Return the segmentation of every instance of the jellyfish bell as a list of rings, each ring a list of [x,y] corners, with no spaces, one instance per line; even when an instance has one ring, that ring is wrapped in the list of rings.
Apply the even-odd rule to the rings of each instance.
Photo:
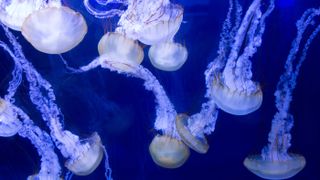
[[[289,153],[289,158],[285,160],[265,160],[260,156],[262,155],[254,155],[247,157],[244,161],[244,163],[245,167],[253,173],[262,178],[267,179],[287,179],[292,177],[298,173],[304,168],[306,164],[306,160],[305,159],[302,155]]]
[[[164,7],[163,13],[159,19],[148,22],[145,22],[140,31],[138,40],[143,43],[147,45],[154,45],[159,43],[168,41],[172,40],[174,36],[178,31],[182,22],[183,18],[183,8],[178,5],[169,3],[165,9]]]
[[[4,99],[0,98],[0,136],[3,137],[9,137],[13,136],[21,129],[22,125],[23,124],[19,121],[9,103],[6,101]]]
[[[183,142],[187,145],[192,149],[197,152],[203,154],[207,153],[209,146],[205,137],[195,137],[190,131],[188,127],[188,118],[190,117],[185,114],[178,114],[176,118],[176,125],[177,131]]]
[[[42,8],[50,6],[57,6],[57,7],[61,6],[61,2],[58,0],[50,0],[46,1],[40,0],[4,0],[0,1],[0,21],[4,24],[10,28],[14,30],[20,31],[23,23],[26,18],[33,12]]]
[[[101,66],[105,63],[111,64],[112,67],[118,70],[126,72],[131,70],[131,68],[141,64],[142,61],[144,57],[144,53],[142,49],[139,44],[135,41],[119,33],[106,33],[101,39],[98,44],[98,48],[99,54],[104,56],[104,58],[101,58],[102,62],[100,62]]]
[[[102,146],[101,140],[98,134],[97,133],[93,133],[93,135],[82,143],[85,143],[83,144],[88,143],[87,144],[82,151],[82,155],[81,153],[76,159],[68,159],[65,164],[66,167],[73,173],[80,176],[85,176],[91,173],[97,168],[101,161],[103,157],[104,152]]]
[[[186,61],[188,56],[188,52],[186,48],[180,44],[172,42],[163,42],[165,43],[161,43],[151,46],[151,47],[148,54],[152,65],[157,68],[161,70],[168,71],[175,71],[182,67],[182,66]]]
[[[149,147],[149,151],[152,158],[155,163],[160,166],[166,168],[177,168],[181,166],[185,163],[188,158],[190,154],[190,151],[188,147],[182,142],[172,137],[170,137],[166,135],[159,135],[155,136],[151,143]]]
[[[87,25],[82,15],[65,6],[59,7],[50,7],[44,8],[34,12],[27,17],[22,26],[22,34],[33,47],[42,52],[49,54],[58,54],[66,52],[70,50],[76,46],[82,41],[84,37],[87,32]]]
[[[212,90],[211,95],[213,99],[219,108],[228,113],[235,115],[245,115],[255,111],[255,110],[259,109],[262,103],[263,98],[263,94],[261,88],[257,85],[258,88],[255,93],[249,93],[240,91],[236,89],[231,89],[226,86],[222,81],[221,83],[221,78],[220,74],[216,74],[214,80],[213,79],[211,90]]]

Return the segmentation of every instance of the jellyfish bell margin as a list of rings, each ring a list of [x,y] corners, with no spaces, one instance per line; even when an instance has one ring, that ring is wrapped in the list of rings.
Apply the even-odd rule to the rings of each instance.
[[[243,163],[246,168],[253,173],[258,176],[265,179],[286,179],[290,178],[294,176],[298,173],[305,167],[306,163],[306,162],[305,158],[301,155],[297,154],[289,153],[287,158],[283,160],[277,160],[275,159],[271,160],[267,160],[263,159],[261,155],[253,155],[246,158],[245,159]]]
[[[107,63],[112,64],[113,67],[118,70],[126,72],[131,70],[133,68],[128,68],[131,67],[135,67],[142,63],[144,57],[144,53],[140,45],[135,41],[129,38],[122,34],[118,33],[106,33],[100,40],[98,44],[98,48],[99,54],[104,56],[105,57],[100,59],[104,62],[99,63],[103,66],[103,63]]]
[[[72,49],[78,45],[82,41],[84,37],[87,32],[87,25],[85,20],[82,15],[65,6],[59,7],[49,7],[38,10],[29,15],[23,23],[22,28],[22,34],[31,45],[38,50],[45,53],[50,54],[58,54],[66,52]]]
[[[261,89],[259,85],[257,85],[257,87],[256,92],[248,94],[247,92],[242,92],[238,90],[237,89],[233,90],[227,87],[221,80],[221,76],[220,74],[216,74],[214,78],[212,83],[211,94],[212,98],[215,102],[219,108],[228,113],[235,115],[246,115],[255,111],[260,108],[261,105],[263,100],[263,94]]]
[[[188,147],[181,141],[167,135],[159,135],[155,136],[150,144],[149,149],[150,154],[154,162],[158,165],[165,168],[169,168],[171,169],[181,167],[186,161],[189,157],[190,155],[190,151]]]
[[[178,114],[176,118],[176,125],[177,131],[183,142],[187,145],[192,149],[197,152],[201,154],[204,154],[208,152],[209,146],[205,137],[195,137],[190,131],[188,127],[188,118],[190,117],[185,114]]]

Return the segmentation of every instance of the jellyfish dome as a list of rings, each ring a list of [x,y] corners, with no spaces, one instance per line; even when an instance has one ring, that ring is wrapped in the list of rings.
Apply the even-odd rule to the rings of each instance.
[[[65,164],[66,167],[75,174],[77,175],[84,176],[88,175],[94,171],[100,163],[102,159],[104,151],[103,150],[101,140],[98,134],[97,133],[93,133],[93,135],[82,143],[86,144],[85,146],[81,146],[82,150],[81,149],[82,154],[77,157],[79,158],[75,159],[68,159]]]
[[[178,114],[176,120],[176,125],[177,131],[179,134],[183,142],[189,146],[192,149],[199,153],[204,154],[208,151],[209,147],[209,146],[205,137],[195,137],[191,132],[188,127],[188,116],[184,114]]]
[[[108,33],[103,36],[99,42],[98,47],[99,54],[105,56],[105,58],[102,58],[102,62],[100,62],[101,66],[103,67],[105,63],[109,64],[110,65],[118,70],[123,71],[127,71],[133,67],[139,65],[142,61],[144,57],[144,54],[142,49],[137,42],[119,33]]]
[[[3,137],[9,137],[13,136],[21,129],[22,125],[23,124],[19,121],[12,108],[11,108],[9,103],[3,99],[0,98],[0,136]]]
[[[161,70],[168,71],[175,71],[179,69],[186,61],[188,56],[188,52],[187,49],[180,44],[171,42],[163,42],[165,43],[161,43],[154,45],[152,45],[150,49],[148,54],[152,65],[157,68]]]
[[[283,160],[267,160],[263,159],[261,155],[255,155],[247,157],[244,161],[244,166],[248,169],[253,173],[262,178],[267,179],[287,179],[292,177],[302,170],[305,166],[306,165],[306,161],[304,157],[302,155],[289,153],[287,159]]]
[[[225,84],[221,82],[221,78],[220,74],[217,74],[214,79],[212,83],[211,92],[212,98],[215,102],[219,108],[228,113],[235,115],[245,115],[255,111],[255,110],[259,109],[262,103],[263,99],[263,94],[261,89],[258,84],[256,87],[257,87],[255,92],[251,93],[250,91],[250,93],[246,91],[239,91],[238,89],[234,89],[230,88]]]
[[[154,22],[156,23],[150,22],[143,26],[139,39],[142,43],[149,45],[153,45],[160,42],[164,42],[173,39],[174,36],[178,31],[180,27],[183,17],[183,9],[181,6],[173,4],[169,4],[162,10],[164,11],[162,17],[158,20]]]
[[[149,151],[154,162],[158,165],[162,167],[169,168],[177,168],[183,165],[188,158],[190,154],[190,151],[188,147],[182,142],[174,138],[164,135],[159,135],[155,136],[151,143],[149,147]]]
[[[76,12],[71,9],[67,7],[62,6],[60,7],[52,7],[44,8],[40,10],[34,12],[29,16],[27,17],[22,26],[22,33],[29,43],[30,43],[38,50],[45,53],[50,54],[58,54],[66,52],[70,50],[76,46],[82,41],[84,37],[87,32],[87,26],[85,20],[81,14]]]
[[[121,17],[118,23],[117,32],[121,32],[125,34],[129,37],[133,39],[137,39],[141,42],[147,45],[152,45],[163,42],[171,41],[179,29],[183,18],[183,8],[177,4],[173,4],[168,0],[147,0],[143,1],[135,1],[129,2],[128,8],[125,12]]]
[[[2,0],[0,3],[0,21],[4,24],[10,28],[15,30],[20,31],[23,23],[26,18],[33,12],[42,8],[50,6],[61,6],[61,4],[60,0],[50,0],[46,1],[40,0]]]

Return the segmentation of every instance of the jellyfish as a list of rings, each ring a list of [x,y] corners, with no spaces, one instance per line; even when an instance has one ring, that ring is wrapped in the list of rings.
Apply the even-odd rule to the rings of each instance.
[[[165,71],[175,71],[181,68],[186,61],[188,56],[188,52],[186,48],[180,44],[179,43],[167,42],[163,42],[165,43],[161,43],[151,46],[148,53],[151,64],[158,69]]]
[[[168,0],[144,0],[142,1],[129,1],[128,8],[121,16],[115,31],[124,34],[131,39],[138,40],[147,45],[151,45],[148,55],[153,66],[161,70],[168,71],[176,71],[186,62],[188,53],[186,48],[181,44],[174,42],[173,38],[179,29],[183,18],[183,9],[181,6],[172,3]]]
[[[61,121],[63,116],[59,108],[55,102],[55,95],[50,83],[42,77],[25,57],[23,53],[22,48],[12,33],[4,26],[2,26],[5,31],[8,38],[13,47],[14,51],[12,52],[8,47],[2,46],[12,57],[16,64],[21,66],[26,78],[29,83],[29,93],[31,102],[35,105],[36,109],[40,112],[43,119],[47,124],[51,132],[52,139],[61,153],[67,160],[65,164],[66,167],[75,174],[83,176],[93,172],[101,162],[103,155],[103,150],[101,140],[98,134],[94,132],[90,138],[80,140],[78,136],[74,135],[70,131],[64,130]]]
[[[172,39],[179,29],[183,18],[183,9],[181,6],[172,3],[168,0],[144,0],[138,1],[132,0],[128,2],[128,7],[124,14],[121,16],[116,29],[117,32],[121,32],[127,36],[133,39],[137,39],[141,42],[147,45],[152,45],[157,44],[161,42],[171,41]]]
[[[263,14],[261,11],[261,0],[254,0],[247,11],[236,33],[231,35],[233,36],[223,44],[224,48],[222,51],[228,51],[230,53],[227,58],[225,52],[224,52],[223,57],[219,57],[219,61],[212,63],[210,72],[213,77],[211,84],[211,91],[212,98],[220,109],[228,113],[235,115],[245,115],[256,110],[261,106],[262,100],[262,92],[258,83],[252,81],[251,63],[250,59],[256,52],[258,47],[260,47],[262,42],[262,38],[265,28],[265,21],[274,8],[274,0],[271,0],[268,8]],[[229,41],[233,41],[231,45]],[[241,52],[242,46],[243,50]]]
[[[23,23],[28,16],[33,12],[46,7],[57,6],[57,7],[61,6],[61,4],[60,0],[9,0],[4,0],[0,2],[0,22],[1,22],[10,28],[15,30],[20,31]]]
[[[261,154],[249,156],[243,161],[246,168],[256,175],[265,179],[287,179],[294,176],[304,168],[306,161],[303,155],[287,152],[291,145],[291,138],[290,130],[293,128],[294,118],[289,112],[290,106],[292,99],[292,92],[296,85],[296,80],[298,76],[300,68],[306,57],[308,49],[313,40],[319,33],[320,29],[320,25],[318,24],[306,41],[302,50],[300,48],[301,41],[308,27],[315,25],[314,18],[320,16],[320,9],[307,9],[302,16],[296,23],[297,31],[297,35],[292,44],[290,52],[285,63],[285,71],[281,76],[274,94],[275,96],[275,103],[277,110],[272,121],[271,130],[268,136],[268,143],[262,150]],[[298,51],[301,51],[301,56],[297,57]]]
[[[119,10],[118,8],[114,8],[114,6],[127,6],[128,2],[127,0],[88,0],[83,0],[83,3],[86,9],[90,14],[95,16],[97,18],[102,19],[107,18],[111,18],[117,16],[121,16],[125,11],[119,7]],[[93,1],[95,2],[93,3],[92,1]]]
[[[132,66],[136,66],[140,64],[144,58],[144,54],[142,49],[137,42],[133,40],[128,38],[122,34],[118,33],[106,33],[101,39],[98,44],[98,50],[100,55],[105,55],[106,59],[108,59],[108,62],[112,64],[118,68],[124,71],[129,71],[128,67]],[[106,63],[101,62],[102,66]]]
[[[66,52],[72,49],[76,46],[82,41],[84,37],[87,32],[87,25],[85,20],[82,15],[65,6],[59,7],[49,7],[45,8],[35,11],[27,17],[23,23],[22,28],[22,34],[33,47],[42,52],[49,54],[58,54]]]

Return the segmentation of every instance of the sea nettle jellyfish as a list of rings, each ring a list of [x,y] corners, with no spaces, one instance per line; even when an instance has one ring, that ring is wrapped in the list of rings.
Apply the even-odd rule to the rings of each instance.
[[[125,35],[118,33],[106,33],[101,39],[98,44],[98,50],[100,55],[105,55],[105,59],[101,58],[102,61],[100,63],[102,67],[107,63],[112,64],[114,67],[123,71],[131,71],[129,70],[131,69],[127,67],[133,67],[138,65],[142,62],[144,57],[144,53],[140,45],[135,41],[131,39],[126,37]],[[103,61],[107,58],[108,62]]]
[[[116,32],[124,34],[131,39],[138,40],[147,45],[151,45],[148,55],[152,65],[161,70],[170,71],[174,71],[180,68],[185,63],[188,54],[186,48],[180,44],[174,42],[173,40],[174,36],[179,30],[183,17],[183,9],[181,6],[172,3],[168,0],[145,0],[141,1],[133,0],[129,1],[127,10],[121,15]]]
[[[245,167],[258,176],[267,179],[287,179],[292,177],[302,170],[307,162],[302,155],[292,153],[288,153],[288,150],[291,145],[291,137],[290,130],[292,130],[294,118],[289,112],[290,105],[292,98],[292,92],[296,85],[296,80],[298,76],[300,68],[306,57],[309,46],[320,30],[320,25],[317,25],[316,29],[312,33],[307,39],[299,58],[296,56],[299,51],[300,44],[304,34],[308,27],[314,25],[315,21],[315,17],[320,16],[320,9],[308,9],[296,23],[297,29],[297,36],[294,40],[289,54],[285,64],[285,71],[281,76],[277,85],[277,89],[274,94],[277,111],[272,121],[271,131],[269,133],[268,140],[269,142],[267,146],[263,148],[261,154],[247,157],[244,161]]]
[[[224,44],[224,51],[230,52],[227,58],[225,52],[222,57],[218,57],[219,61],[216,62],[220,64],[213,63],[209,65],[212,69],[208,70],[212,74],[208,75],[214,77],[211,82],[212,90],[211,94],[213,99],[219,108],[226,112],[236,115],[245,115],[258,109],[262,102],[262,92],[258,83],[252,81],[251,63],[250,59],[256,52],[258,47],[260,47],[262,42],[262,38],[265,28],[265,20],[271,13],[274,7],[274,0],[271,0],[268,8],[263,15],[261,11],[261,0],[254,0],[247,11],[236,33],[231,39],[233,43],[228,42]]]
[[[91,137],[86,139],[80,140],[79,137],[64,129],[60,120],[63,116],[55,101],[56,98],[50,83],[42,77],[25,57],[21,47],[14,36],[7,28],[3,26],[7,36],[15,50],[10,53],[15,63],[22,67],[22,69],[29,84],[29,94],[31,102],[35,105],[36,109],[40,112],[43,119],[47,124],[51,132],[52,139],[61,153],[67,159],[65,166],[76,175],[87,175],[94,171],[101,161],[103,156],[103,149],[100,137],[96,132]],[[11,51],[7,48],[3,48],[8,52]]]

